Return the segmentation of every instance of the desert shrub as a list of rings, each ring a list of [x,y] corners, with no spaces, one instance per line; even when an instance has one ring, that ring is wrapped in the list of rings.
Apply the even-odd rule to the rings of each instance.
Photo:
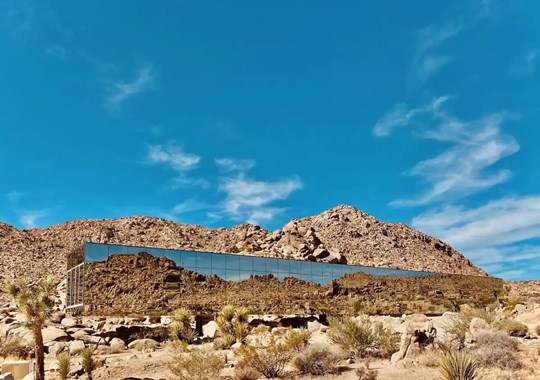
[[[224,360],[222,356],[217,354],[212,353],[199,350],[196,350],[188,354],[178,353],[174,355],[172,360],[168,366],[170,370],[178,380],[213,380],[219,377],[219,375],[224,365]]]
[[[451,351],[444,355],[441,360],[439,366],[439,372],[444,380],[475,380],[480,378],[478,371],[478,367],[474,359],[468,354],[464,352]]]
[[[251,330],[251,333],[257,335],[261,335],[266,333],[270,331],[270,329],[269,327],[262,324],[260,324]]]
[[[232,345],[236,343],[236,337],[231,335],[224,335],[224,336],[216,338],[213,343],[213,346],[215,350],[221,350],[230,348]]]
[[[386,328],[383,324],[378,322],[374,324],[374,331],[376,339],[377,352],[377,356],[384,358],[390,358],[392,354],[399,350],[400,337],[392,332],[389,328]]]
[[[189,343],[193,342],[197,336],[197,331],[191,327],[191,322],[193,318],[193,313],[189,310],[185,308],[180,308],[175,310],[172,316],[173,321],[170,326],[170,334],[173,341],[180,341],[184,342]]]
[[[249,312],[247,308],[243,307],[237,307],[230,305],[226,305],[220,312],[216,320],[217,325],[222,337],[232,336],[237,341],[244,342],[248,334],[249,336],[248,314]],[[225,339],[225,341],[231,341],[229,340]]]
[[[495,313],[492,311],[487,311],[482,309],[466,308],[451,318],[450,322],[445,327],[447,334],[451,337],[451,341],[456,342],[459,349],[464,348],[466,334],[469,330],[470,324],[473,318],[481,318],[491,325],[495,320]]]
[[[65,380],[68,379],[71,366],[71,358],[69,354],[68,353],[64,353],[59,355],[57,360],[58,362],[58,373],[61,380]]]
[[[518,337],[524,337],[528,332],[528,327],[522,323],[513,320],[507,319],[506,319],[495,322],[492,327],[505,331],[510,335]]]
[[[11,357],[20,359],[24,359],[30,356],[31,348],[22,344],[19,339],[9,338],[0,338],[0,357],[5,358]]]
[[[375,347],[376,338],[371,323],[367,318],[363,318],[359,321],[350,318],[340,319],[331,318],[330,321],[330,327],[328,335],[332,341],[340,346],[344,349],[351,352],[360,357],[365,356],[367,352]]]
[[[258,371],[250,367],[237,367],[235,368],[234,377],[233,375],[234,380],[255,380],[259,379],[260,375]]]
[[[286,348],[295,351],[299,352],[306,347],[311,336],[311,332],[306,329],[301,329],[297,330],[289,329],[285,335],[284,340],[284,344]]]
[[[393,332],[380,323],[375,323],[371,321],[365,316],[358,321],[350,318],[342,319],[330,319],[330,329],[328,334],[331,340],[346,350],[351,352],[360,357],[364,357],[368,355],[387,358],[399,349],[399,337],[393,334]]]
[[[293,364],[300,373],[305,375],[320,376],[336,373],[338,372],[338,364],[341,358],[328,350],[327,348],[319,346],[310,346],[298,354],[293,360]]]
[[[441,358],[440,352],[438,352],[434,350],[425,350],[419,355],[418,359],[418,363],[422,366],[425,367],[435,368],[439,365]]]
[[[266,348],[261,348],[248,345],[244,345],[237,350],[236,353],[240,358],[240,366],[252,368],[262,375],[267,378],[275,378],[280,376],[283,372],[292,355],[292,351],[283,344],[276,343],[275,339],[271,337],[270,345]]]
[[[376,380],[377,378],[377,372],[373,370],[371,370],[365,367],[360,367],[356,369],[355,373],[359,380]]]
[[[470,351],[475,358],[478,365],[488,368],[494,367],[511,370],[516,370],[522,367],[518,352],[518,343],[504,332],[496,330],[478,331],[475,335],[475,345]]]
[[[87,376],[88,380],[92,380],[92,375],[95,368],[94,356],[94,352],[91,348],[87,348],[81,351],[82,362],[82,365],[83,369]]]

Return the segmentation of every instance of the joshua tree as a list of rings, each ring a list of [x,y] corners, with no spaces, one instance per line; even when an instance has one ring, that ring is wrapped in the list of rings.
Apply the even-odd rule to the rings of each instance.
[[[46,322],[50,317],[54,306],[55,283],[50,279],[31,282],[20,281],[9,284],[7,291],[10,296],[15,300],[20,310],[26,317],[25,327],[29,329],[32,333],[35,341],[36,371],[35,380],[45,380],[44,365],[44,350],[42,330]]]

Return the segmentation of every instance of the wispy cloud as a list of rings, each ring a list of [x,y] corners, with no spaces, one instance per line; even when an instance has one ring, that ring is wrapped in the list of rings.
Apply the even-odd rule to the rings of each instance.
[[[148,147],[147,161],[151,164],[165,164],[170,166],[174,171],[182,172],[195,169],[201,161],[201,157],[192,153],[188,153],[178,146],[172,145],[165,147],[161,145],[152,145]]]
[[[39,226],[38,221],[48,216],[50,211],[47,209],[42,209],[40,210],[28,210],[19,212],[19,221],[23,227],[28,229],[31,228],[35,228]]]
[[[176,215],[179,214],[183,214],[203,210],[208,209],[213,207],[212,205],[206,202],[196,199],[189,199],[185,201],[178,204],[172,208],[171,213]]]
[[[520,76],[524,76],[533,74],[535,70],[537,63],[539,55],[539,51],[536,49],[532,49],[516,57],[511,64],[509,72],[513,75]]]
[[[236,177],[227,179],[219,186],[219,190],[225,193],[226,197],[222,205],[222,211],[217,214],[223,215],[236,221],[245,221],[256,224],[270,221],[277,215],[286,210],[282,207],[274,206],[275,202],[285,200],[294,192],[302,188],[302,183],[298,178],[294,178],[278,181],[260,181],[249,179],[242,175]]]
[[[422,84],[438,71],[453,60],[453,56],[447,53],[445,54],[439,52],[441,45],[461,32],[463,28],[462,26],[454,23],[448,23],[442,26],[432,25],[419,30],[417,38],[416,50],[413,62],[413,69],[414,75]]]
[[[373,129],[373,133],[377,136],[382,137],[391,135],[394,130],[411,125],[416,117],[428,113],[435,115],[437,115],[442,104],[451,98],[448,96],[441,96],[431,101],[428,105],[416,108],[410,108],[404,103],[400,103],[378,120]]]
[[[540,196],[536,195],[507,197],[492,201],[477,207],[451,206],[426,211],[413,219],[412,225],[417,228],[439,237],[466,253],[468,257],[498,275],[508,278],[520,277],[527,272],[531,264],[538,263],[540,259],[540,245],[536,243],[540,236]],[[513,275],[505,272],[514,271]]]
[[[135,77],[133,81],[129,82],[120,82],[114,84],[114,93],[107,99],[110,105],[116,106],[122,103],[128,99],[148,89],[154,80],[154,77],[151,66],[146,66],[138,69]]]
[[[223,158],[215,159],[215,163],[223,169],[227,171],[246,171],[252,168],[256,165],[256,161],[249,159],[243,159]]]
[[[439,201],[457,199],[491,187],[507,180],[511,175],[510,171],[504,169],[492,171],[486,170],[503,158],[514,154],[519,150],[519,146],[513,137],[505,134],[501,131],[501,126],[506,120],[506,115],[502,113],[491,114],[477,120],[465,121],[444,112],[442,106],[450,97],[444,96],[433,100],[426,106],[410,109],[400,105],[382,118],[374,127],[374,133],[378,136],[387,136],[397,128],[406,126],[416,122],[421,126],[421,137],[451,144],[443,152],[432,158],[417,163],[413,168],[409,170],[408,174],[423,178],[430,186],[429,190],[414,199],[403,199],[392,202],[393,206],[415,206]]]
[[[11,202],[14,203],[19,201],[25,194],[24,192],[18,191],[11,191],[6,194],[6,198]]]

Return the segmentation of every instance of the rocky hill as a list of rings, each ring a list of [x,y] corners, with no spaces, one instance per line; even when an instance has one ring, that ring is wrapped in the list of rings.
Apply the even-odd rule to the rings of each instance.
[[[108,220],[86,220],[74,221],[41,229],[20,230],[0,222],[0,285],[4,290],[6,281],[23,276],[35,278],[47,275],[63,275],[66,266],[65,255],[84,242],[95,242],[207,251],[237,253],[241,252],[267,256],[297,258],[320,261],[339,262],[414,270],[423,270],[447,273],[474,275],[487,275],[484,271],[476,267],[462,255],[444,242],[401,224],[385,223],[355,208],[348,206],[338,206],[319,215],[291,221],[279,230],[271,232],[254,225],[244,224],[228,229],[223,228],[211,229],[202,226],[181,224],[162,219],[140,216]],[[5,298],[0,292],[0,299]]]

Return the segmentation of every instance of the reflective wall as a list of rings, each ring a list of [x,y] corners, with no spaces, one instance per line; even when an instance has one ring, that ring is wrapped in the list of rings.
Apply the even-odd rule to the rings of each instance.
[[[305,281],[324,285],[349,273],[363,273],[380,277],[384,276],[399,277],[419,277],[432,276],[432,272],[411,271],[353,265],[319,263],[307,261],[271,258],[231,254],[224,254],[141,247],[88,243],[86,243],[86,262],[98,262],[105,261],[110,255],[119,254],[135,254],[146,252],[157,257],[166,257],[174,261],[180,267],[205,275],[216,275],[227,281],[238,281],[247,279],[252,275],[261,275],[272,274],[281,281],[288,277],[295,277]]]

